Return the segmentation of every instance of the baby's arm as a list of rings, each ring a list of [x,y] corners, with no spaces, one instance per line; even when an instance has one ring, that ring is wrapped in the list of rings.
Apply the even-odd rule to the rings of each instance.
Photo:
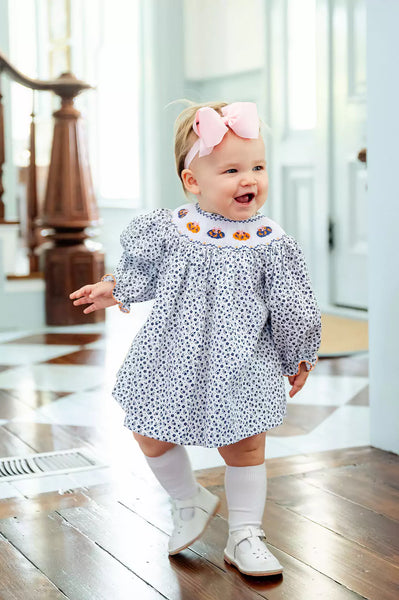
[[[112,293],[114,286],[114,282],[110,281],[104,281],[89,285],[86,285],[70,294],[69,298],[74,301],[74,306],[85,304],[91,304],[83,310],[83,313],[88,314],[92,312],[118,304],[118,303],[113,297]]]
[[[296,393],[300,391],[305,384],[308,376],[309,372],[306,367],[306,363],[301,362],[299,368],[298,373],[292,376],[288,376],[289,383],[292,387],[288,395],[292,398]]]

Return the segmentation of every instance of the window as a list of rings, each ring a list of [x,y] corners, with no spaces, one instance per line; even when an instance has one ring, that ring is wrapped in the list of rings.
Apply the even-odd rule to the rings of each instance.
[[[139,87],[140,83],[139,34],[140,0],[47,0],[14,0],[9,3],[10,59],[15,66],[28,76],[44,79],[58,77],[64,70],[70,70],[79,78],[95,86],[94,90],[85,91],[74,100],[76,107],[82,114],[95,192],[99,205],[140,208],[139,121]],[[29,161],[28,143],[30,116],[32,109],[32,91],[14,82],[11,87],[12,102],[13,164],[25,167]],[[36,129],[36,157],[38,166],[45,166],[49,164],[53,125],[52,112],[60,107],[58,98],[48,92],[35,92]]]
[[[85,0],[85,2],[72,2],[73,22],[77,25],[73,31],[72,65],[75,73],[96,87],[78,97],[76,105],[84,116],[89,142],[89,155],[98,202],[101,205],[140,208],[139,121],[139,97],[140,75],[139,43],[139,0]]]

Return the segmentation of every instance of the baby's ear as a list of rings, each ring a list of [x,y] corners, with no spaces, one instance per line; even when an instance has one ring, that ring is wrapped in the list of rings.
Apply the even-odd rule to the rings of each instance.
[[[181,173],[181,177],[184,186],[187,191],[194,194],[199,194],[200,190],[198,183],[193,173],[190,169],[184,169]]]

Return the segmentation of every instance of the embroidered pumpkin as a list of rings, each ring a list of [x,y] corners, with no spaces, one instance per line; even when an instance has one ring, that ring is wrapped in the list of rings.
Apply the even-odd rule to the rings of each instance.
[[[233,235],[233,238],[239,240],[246,240],[250,238],[250,234],[249,233],[242,230],[238,230],[240,231],[236,231]]]
[[[188,214],[188,210],[183,208],[178,211],[178,217],[181,218],[182,218]]]
[[[207,233],[211,238],[218,239],[225,237],[225,233],[218,228],[214,228],[210,230]]]
[[[259,237],[264,237],[268,235],[272,232],[272,228],[268,226],[264,226],[259,228],[258,227],[257,234]]]
[[[189,222],[188,224],[187,222],[187,227],[189,230],[190,231],[194,233],[198,233],[200,231],[200,227],[198,223],[196,222]]]

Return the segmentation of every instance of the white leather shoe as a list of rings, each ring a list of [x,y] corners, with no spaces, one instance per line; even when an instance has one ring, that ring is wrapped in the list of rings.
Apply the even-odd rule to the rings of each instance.
[[[253,575],[257,576],[278,574],[282,573],[283,568],[275,556],[270,551],[262,539],[265,538],[265,533],[260,527],[252,526],[248,526],[244,529],[241,529],[230,533],[224,553],[224,558],[226,562],[237,567],[240,572],[247,575]],[[241,544],[242,540],[247,540],[250,545],[246,544]]]
[[[176,554],[186,548],[199,538],[205,530],[211,519],[216,513],[220,505],[220,501],[219,497],[213,494],[198,483],[198,493],[193,497],[186,500],[171,500],[172,506],[172,516],[174,525],[174,529],[170,537],[168,545],[168,550],[170,555]],[[193,508],[194,514],[190,520],[185,520],[181,519],[181,508]]]

